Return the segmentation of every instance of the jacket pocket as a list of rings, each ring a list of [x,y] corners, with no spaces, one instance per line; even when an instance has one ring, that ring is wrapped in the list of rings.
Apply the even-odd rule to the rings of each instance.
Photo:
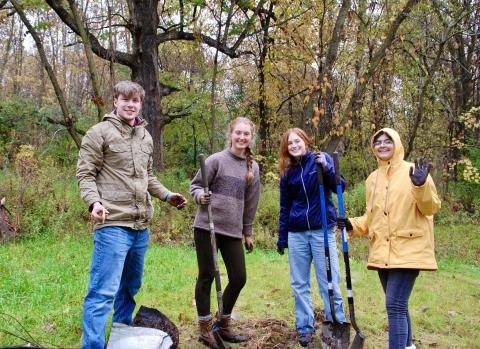
[[[109,191],[105,191],[101,193],[101,197],[106,200],[113,202],[124,202],[131,201],[133,198],[133,194],[129,192]]]
[[[134,205],[134,197],[132,193],[119,191],[103,191],[101,194],[102,202],[109,212],[107,217],[107,221],[133,221],[136,214],[136,209]]]
[[[149,160],[153,153],[153,150],[151,146],[145,144],[141,144],[140,146],[140,150],[138,158],[139,158],[141,162],[140,167],[141,165],[141,170],[147,170]]]
[[[413,238],[420,237],[425,235],[425,231],[422,229],[415,228],[413,229],[409,229],[397,230],[397,237],[404,238]]]
[[[126,144],[118,143],[113,143],[109,145],[109,149],[113,152],[116,153],[126,152],[130,149],[129,148]]]
[[[108,145],[108,150],[105,154],[104,159],[104,163],[105,167],[108,167],[116,169],[124,169],[131,168],[132,164],[132,157],[129,145],[124,143],[112,143]]]

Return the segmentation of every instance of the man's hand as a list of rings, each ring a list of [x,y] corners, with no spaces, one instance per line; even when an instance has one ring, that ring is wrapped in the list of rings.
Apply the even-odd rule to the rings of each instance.
[[[208,193],[202,193],[199,200],[201,205],[206,205],[210,204],[211,200],[211,196],[212,192],[211,191]]]
[[[316,152],[315,155],[315,163],[320,164],[322,168],[323,172],[327,166],[327,162],[325,154],[321,152]]]
[[[172,206],[176,207],[177,209],[181,209],[185,207],[188,202],[186,198],[182,195],[178,193],[170,193],[167,199],[167,202]]]
[[[283,247],[277,247],[277,253],[281,255],[284,255],[285,249],[285,247],[281,246]]]
[[[93,207],[91,212],[91,216],[95,222],[102,224],[105,222],[106,217],[109,213],[107,209],[99,202],[94,202]]]
[[[245,236],[245,239],[244,244],[247,251],[247,253],[251,253],[253,250],[254,246],[253,241],[253,237],[251,236]]]
[[[415,169],[414,167],[410,167],[409,175],[410,175],[411,182],[412,182],[414,186],[421,186],[425,183],[429,173],[433,166],[431,165],[426,157],[423,157],[425,158],[417,159],[415,163]]]
[[[337,224],[338,228],[343,229],[345,228],[348,232],[349,231],[353,230],[353,227],[350,221],[347,217],[339,216],[337,218]]]

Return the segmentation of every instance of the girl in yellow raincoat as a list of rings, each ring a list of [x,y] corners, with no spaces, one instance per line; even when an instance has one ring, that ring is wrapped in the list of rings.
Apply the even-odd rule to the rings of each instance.
[[[345,228],[354,236],[368,236],[369,242],[368,268],[377,271],[386,296],[386,305],[389,328],[389,349],[415,349],[412,339],[411,323],[408,310],[408,302],[416,278],[421,270],[437,270],[434,252],[433,216],[442,206],[434,183],[429,173],[432,168],[427,159],[420,159],[414,164],[403,160],[404,156],[404,149],[398,133],[389,127],[380,130],[372,137],[371,146],[378,163],[378,169],[371,173],[366,181],[366,211],[363,216],[349,219],[344,217],[338,217],[337,221],[340,228]]]

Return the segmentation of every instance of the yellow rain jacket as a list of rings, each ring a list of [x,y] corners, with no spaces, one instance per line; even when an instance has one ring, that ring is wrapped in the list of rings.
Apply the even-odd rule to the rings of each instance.
[[[404,149],[398,133],[394,130],[389,128],[384,128],[376,133],[371,140],[371,146],[373,151],[373,140],[378,133],[382,131],[388,134],[395,144],[394,155],[389,161],[384,161],[377,158],[379,168],[369,175],[366,181],[366,213],[362,216],[351,219],[354,236],[368,236],[369,244],[368,269],[378,269],[407,268],[425,270],[437,270],[437,265],[434,253],[433,215],[441,208],[441,202],[437,194],[435,185],[430,175],[424,185],[417,187],[412,184],[409,175],[409,170],[414,164],[403,160],[404,156]]]

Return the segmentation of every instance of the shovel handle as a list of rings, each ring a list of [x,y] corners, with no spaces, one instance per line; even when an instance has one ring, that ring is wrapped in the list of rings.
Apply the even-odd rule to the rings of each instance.
[[[208,181],[206,175],[205,157],[203,153],[199,155],[200,168],[202,180],[202,186],[203,186],[206,193],[208,193]]]
[[[339,164],[339,156],[338,152],[334,152],[333,155],[334,166],[335,174],[336,185],[341,185],[341,172]]]

